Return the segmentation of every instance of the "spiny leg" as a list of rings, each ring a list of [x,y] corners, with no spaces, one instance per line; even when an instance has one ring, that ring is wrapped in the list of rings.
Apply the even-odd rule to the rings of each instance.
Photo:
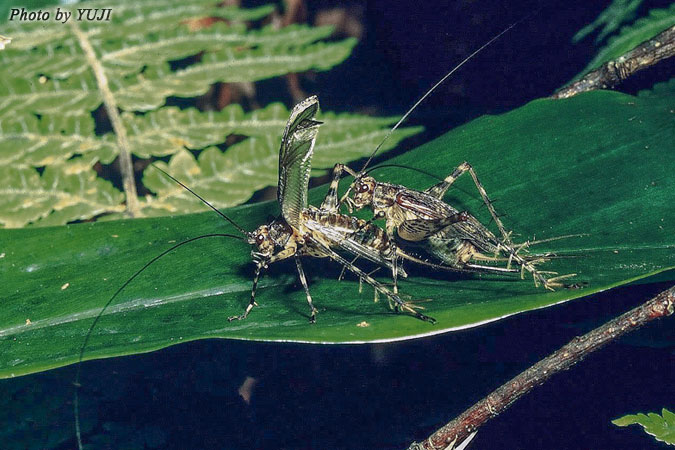
[[[344,275],[346,271],[346,266],[343,266],[338,278],[338,281],[342,281],[344,279]],[[352,259],[351,264],[354,265],[354,263],[358,260],[359,256],[357,256]]]
[[[259,278],[261,274],[262,270],[264,266],[262,263],[257,263],[256,268],[255,274],[254,276],[251,297],[249,304],[245,310],[244,313],[238,316],[230,316],[227,321],[240,320],[246,319],[249,313],[257,304],[255,300],[255,295]]]
[[[320,207],[321,210],[325,210],[331,212],[338,212],[341,201],[339,201],[337,193],[341,176],[345,170],[351,173],[354,173],[352,171],[342,164],[338,163],[334,167],[332,171],[332,179],[327,193]]]
[[[425,192],[439,199],[443,197],[449,188],[459,176],[468,171],[470,174],[481,196],[484,203],[487,207],[500,232],[505,243],[511,244],[510,233],[507,233],[488,196],[471,165],[466,161],[461,164],[443,181],[427,189]]]
[[[397,283],[398,273],[398,257],[394,255],[392,262],[392,268],[393,288],[393,292],[394,294],[398,294],[398,287]]]
[[[301,264],[300,258],[296,253],[295,258],[296,265],[298,272],[299,277],[305,291],[307,299],[310,309],[310,323],[315,323],[318,310],[314,307],[302,265]]]
[[[314,245],[322,250],[326,256],[344,266],[350,271],[365,281],[378,291],[384,294],[393,301],[397,308],[407,312],[419,319],[433,323],[435,323],[435,319],[432,318],[418,312],[410,304],[403,301],[398,295],[391,292],[386,287],[359,268],[353,265],[347,260],[329,248],[317,241],[312,240]]]

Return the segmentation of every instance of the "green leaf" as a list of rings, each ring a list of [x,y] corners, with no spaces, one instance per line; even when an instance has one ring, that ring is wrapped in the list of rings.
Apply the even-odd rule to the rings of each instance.
[[[627,415],[612,421],[616,426],[624,427],[635,424],[642,425],[645,432],[653,436],[657,441],[661,441],[675,446],[675,414],[667,409],[663,407],[661,416],[656,413],[650,413],[646,414],[640,413],[633,415]]]
[[[121,204],[123,197],[110,183],[97,177],[95,172],[91,169],[92,161],[85,158],[47,167],[42,175],[32,168],[24,167],[0,166],[0,179],[5,180],[0,188],[0,223],[9,228],[22,226],[43,218],[41,225],[61,225],[71,221],[85,219],[104,213],[125,210]]]
[[[71,114],[80,115],[84,111],[93,111],[101,102],[101,97],[93,79],[82,76],[75,76],[65,80],[50,80],[44,77],[34,80],[30,80],[18,78],[0,77],[0,120],[11,120],[29,113],[44,115],[66,115]]]
[[[272,4],[250,9],[242,9],[234,7],[218,7],[218,3],[211,0],[186,0],[178,4],[169,0],[153,0],[140,2],[131,0],[123,0],[115,3],[114,11],[109,22],[84,20],[77,22],[90,36],[96,36],[106,40],[117,40],[122,36],[133,36],[161,31],[181,23],[188,23],[192,20],[209,17],[215,17],[238,22],[262,19],[274,10]],[[60,43],[70,36],[70,30],[63,24],[49,19],[49,21],[20,22],[12,21],[3,25],[3,32],[16,39],[12,49],[19,52],[54,43]],[[77,9],[83,5],[59,5],[59,9],[70,11],[73,15],[70,20],[76,20],[78,16]],[[87,2],[87,8],[111,8],[110,4],[103,1]],[[41,8],[54,18],[56,8]]]
[[[619,34],[610,39],[607,45],[598,51],[597,55],[591,61],[574,79],[577,79],[607,62],[618,58],[642,43],[654,37],[671,26],[675,25],[675,2],[669,8],[663,9],[654,9],[650,11],[648,16],[640,19],[634,23],[621,29]]]
[[[101,55],[101,63],[110,73],[120,76],[140,73],[149,60],[157,63],[177,60],[206,51],[215,51],[226,47],[242,49],[256,47],[276,48],[281,47],[303,46],[332,35],[332,27],[309,27],[305,25],[293,25],[279,29],[268,27],[258,30],[248,30],[244,24],[232,24],[216,23],[209,27],[191,33],[185,25],[159,30],[152,34],[147,34],[127,36],[124,41],[115,40],[111,41],[103,40],[101,35],[92,36],[93,44]],[[50,42],[31,51],[4,55],[2,70],[5,77],[25,78],[40,75],[61,79],[88,71],[87,62],[79,45],[72,37],[58,42]],[[115,28],[119,34],[124,31]]]
[[[338,282],[339,266],[307,257],[305,266],[314,300],[320,311],[316,325],[308,325],[308,307],[291,261],[274,264],[260,283],[256,307],[246,321],[228,323],[227,317],[242,312],[249,300],[252,271],[248,244],[231,238],[207,238],[182,247],[153,264],[120,293],[94,330],[84,357],[90,359],[144,352],[195,339],[219,337],[243,339],[320,342],[357,342],[400,339],[474,326],[524,311],[549,306],[657,274],[672,279],[675,272],[675,211],[672,207],[675,161],[667,156],[675,139],[673,108],[674,83],[636,97],[614,92],[592,92],[561,101],[537,100],[504,115],[482,117],[392,161],[445,176],[464,160],[472,163],[488,193],[496,200],[506,226],[520,241],[584,233],[582,237],[563,239],[533,246],[531,252],[551,251],[566,258],[551,259],[544,267],[562,274],[577,273],[573,281],[583,288],[549,292],[534,287],[532,281],[500,276],[473,277],[436,274],[406,266],[412,276],[400,283],[401,294],[424,300],[425,312],[439,321],[435,326],[389,310],[385,300],[374,304],[372,289],[351,278]],[[148,260],[184,239],[208,233],[236,233],[232,226],[213,213],[194,215],[0,231],[0,377],[16,376],[74,363],[89,325],[115,290]],[[490,221],[470,178],[461,177],[445,199],[460,209],[470,210],[486,223]],[[226,213],[249,231],[279,211],[274,202],[232,208]],[[422,189],[436,182],[414,172],[390,168],[374,172],[378,178]],[[310,203],[317,205],[326,191],[326,186],[310,191]],[[380,271],[379,276],[384,282],[388,276]]]

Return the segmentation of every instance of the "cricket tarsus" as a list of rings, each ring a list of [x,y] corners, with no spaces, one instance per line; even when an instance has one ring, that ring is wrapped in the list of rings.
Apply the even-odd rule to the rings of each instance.
[[[118,295],[137,277],[150,266],[165,255],[182,246],[204,238],[219,237],[229,237],[241,240],[243,239],[239,236],[221,233],[215,233],[195,237],[181,242],[164,251],[150,260],[140,269],[131,276],[123,285],[119,287],[99,312],[90,326],[86,334],[82,345],[80,348],[74,384],[75,388],[74,399],[74,408],[76,435],[79,450],[83,450],[83,446],[81,436],[81,430],[79,418],[79,394],[81,371],[81,367],[87,344],[95,327],[104,313]]]

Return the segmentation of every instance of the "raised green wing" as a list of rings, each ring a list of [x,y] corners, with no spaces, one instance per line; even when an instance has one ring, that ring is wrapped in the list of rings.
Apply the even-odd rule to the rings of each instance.
[[[278,198],[283,218],[293,227],[299,226],[299,219],[301,211],[307,207],[307,194],[311,168],[311,161],[315,140],[320,122],[313,120],[319,109],[319,105],[317,96],[312,96],[297,104],[292,111],[282,138],[279,161]]]

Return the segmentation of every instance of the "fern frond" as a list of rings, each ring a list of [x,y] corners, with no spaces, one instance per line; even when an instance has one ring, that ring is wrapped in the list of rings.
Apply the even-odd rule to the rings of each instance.
[[[11,119],[24,114],[80,114],[84,111],[93,111],[101,102],[101,97],[93,79],[89,77],[72,77],[67,80],[52,80],[41,77],[37,80],[30,80],[18,78],[10,78],[0,77],[0,120]]]
[[[171,71],[167,64],[150,67],[140,75],[130,79],[111,79],[110,84],[121,108],[127,110],[145,111],[154,109],[163,104],[165,98],[170,96],[191,97],[204,94],[212,83],[219,82],[235,82],[256,81],[292,72],[299,72],[311,69],[326,70],[344,60],[350,53],[356,41],[351,38],[337,43],[318,43],[302,48],[272,49],[260,49],[236,51],[231,49],[205,55],[202,62],[177,71]]]
[[[122,0],[116,4],[110,22],[77,21],[77,8],[111,8],[104,0],[97,0],[68,7],[73,13],[69,26],[53,21],[37,23],[11,22],[5,31],[13,37],[12,45],[0,53],[0,164],[17,176],[8,185],[9,194],[0,208],[12,212],[0,218],[4,226],[22,226],[27,223],[54,224],[89,218],[104,213],[121,214],[121,194],[97,177],[91,167],[98,161],[108,164],[119,155],[125,169],[123,180],[129,210],[137,211],[130,152],[141,158],[172,156],[167,169],[222,207],[243,203],[257,190],[276,184],[279,141],[290,111],[283,104],[273,104],[261,110],[245,113],[239,105],[232,105],[217,113],[163,106],[168,97],[193,97],[206,93],[215,82],[251,82],[295,72],[329,69],[344,60],[352,51],[356,40],[326,41],[333,28],[296,25],[281,28],[270,26],[250,30],[250,22],[262,19],[275,9],[270,6],[248,9],[218,6],[213,0],[184,0],[178,5],[168,0]],[[327,113],[315,151],[315,172],[323,172],[334,164],[336,154],[342,162],[366,156],[377,145],[396,118],[372,118],[355,115]],[[147,171],[144,180],[158,196],[144,200],[143,213],[151,215],[202,210],[202,206],[173,185]],[[102,135],[95,128],[92,112],[101,107],[103,102],[114,132]],[[396,131],[385,145],[385,150],[420,129],[409,128]],[[231,134],[248,138],[222,151],[212,146],[223,146]],[[32,167],[46,167],[41,177]],[[186,149],[201,152],[197,160]],[[79,199],[91,191],[92,201]]]
[[[76,220],[87,219],[103,213],[124,210],[122,194],[107,181],[98,178],[95,171],[87,167],[90,161],[76,161],[46,167],[42,177],[34,168],[22,167],[0,166],[0,178],[4,180],[0,190],[0,224],[6,227],[21,227],[41,219],[40,225],[59,225]]]
[[[278,141],[269,137],[264,138],[251,138],[232,146],[224,153],[214,147],[209,148],[202,152],[197,160],[188,152],[183,150],[172,157],[168,165],[160,162],[155,163],[207,199],[216,207],[223,208],[243,203],[258,189],[277,183]],[[155,169],[148,167],[143,176],[143,184],[157,194],[157,198],[141,205],[141,207],[164,210],[163,214],[179,212],[184,213],[202,211],[206,209],[200,201]]]
[[[142,115],[124,114],[123,119],[134,154],[142,158],[153,156],[164,156],[176,153],[185,147],[195,150],[223,143],[226,137],[232,134],[236,135],[256,137],[273,137],[278,143],[290,112],[283,104],[276,103],[246,114],[239,105],[231,105],[219,112],[209,111],[204,113],[194,109],[183,110],[173,107],[168,107]],[[343,155],[348,159],[359,158],[367,155],[386,134],[388,126],[396,122],[397,118],[379,118],[350,114],[337,114],[327,113],[320,116],[319,120],[325,121],[317,142],[316,155],[319,167],[324,168],[329,167],[326,162],[334,159],[336,154]],[[420,131],[419,128],[405,128],[393,134],[385,145],[385,150],[392,148],[402,139]]]
[[[69,159],[76,154],[86,154],[95,161],[99,160],[107,164],[111,163],[117,154],[117,149],[111,135],[102,138],[94,135],[94,119],[87,113],[77,115],[47,115],[38,119],[34,116],[30,115],[19,116],[8,120],[0,120],[0,165],[12,165],[16,167],[25,167],[30,166],[41,167],[63,162]]]

